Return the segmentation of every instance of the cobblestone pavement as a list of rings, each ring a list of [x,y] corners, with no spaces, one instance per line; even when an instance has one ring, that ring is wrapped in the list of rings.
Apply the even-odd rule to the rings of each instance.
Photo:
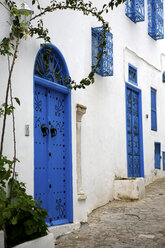
[[[92,248],[98,247],[100,248],[104,247],[105,248],[109,247],[118,248],[130,248],[134,247],[147,248],[165,248],[165,179],[160,179],[146,187],[146,194],[145,198],[139,201],[133,201],[129,202],[123,201],[113,201],[102,207],[92,212],[89,216],[88,220],[88,224],[83,224],[80,229],[71,233],[67,235],[63,235],[56,240],[56,248],[60,248],[65,247],[70,248],[74,247],[79,248],[87,247]]]

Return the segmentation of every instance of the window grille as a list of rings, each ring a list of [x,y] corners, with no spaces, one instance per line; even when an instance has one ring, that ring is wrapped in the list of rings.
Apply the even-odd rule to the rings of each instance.
[[[126,3],[126,9],[125,13],[127,17],[131,19],[134,23],[139,22],[141,22],[145,20],[145,15],[144,0],[127,0]]]
[[[67,85],[68,77],[68,70],[64,62],[63,56],[62,56],[60,52],[56,47],[56,49],[52,46],[48,44],[49,45],[44,45],[40,50],[37,56],[36,62],[35,65],[35,72],[34,70],[35,76],[37,76],[43,78],[52,82],[54,82],[65,86]]]
[[[148,33],[154,40],[163,39],[164,37],[164,27],[163,10],[163,0],[148,0]]]
[[[137,84],[137,68],[136,68],[133,66],[129,64],[128,69],[128,81],[132,83]]]
[[[100,67],[98,68],[96,73],[104,77],[105,76],[112,76],[113,74],[113,37],[112,33],[108,32],[106,34],[106,46],[104,49],[104,51],[100,50],[103,49],[98,46],[100,45],[103,35],[103,28],[101,27],[95,27],[97,28],[92,28],[92,66],[95,66],[97,63],[98,59],[96,58],[98,54],[99,51],[104,53],[103,54],[100,64]]]

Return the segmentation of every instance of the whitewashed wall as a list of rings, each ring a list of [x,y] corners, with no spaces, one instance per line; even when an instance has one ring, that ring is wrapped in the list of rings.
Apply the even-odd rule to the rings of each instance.
[[[165,152],[165,113],[164,109],[165,103],[165,84],[162,83],[162,73],[165,69],[165,40],[155,41],[148,36],[147,31],[147,1],[145,1],[146,18],[145,22],[135,24],[125,16],[125,6],[124,4],[115,9],[104,17],[110,24],[113,35],[114,43],[114,76],[103,78],[99,76],[95,75],[96,83],[85,90],[72,91],[72,140],[73,174],[73,193],[74,215],[74,222],[86,221],[87,213],[113,199],[113,181],[115,175],[127,177],[126,142],[126,124],[125,101],[125,82],[128,81],[128,62],[137,67],[138,71],[138,86],[142,91],[143,140],[144,152],[144,171],[147,183],[152,181],[156,173],[160,176],[165,175],[162,171],[155,172],[154,167],[154,142],[161,142],[161,148]],[[21,162],[18,166],[19,179],[27,183],[27,189],[28,193],[33,194],[33,166],[34,168],[33,157],[33,71],[35,58],[40,46],[43,41],[29,38],[27,41],[21,41],[18,59],[14,69],[13,79],[14,95],[20,98],[21,106],[16,109],[17,156]],[[71,77],[78,81],[87,75],[90,70],[91,64],[91,28],[100,25],[94,17],[85,17],[80,13],[76,13],[72,11],[58,11],[44,17],[45,26],[49,29],[52,43],[59,48],[66,60]],[[76,145],[76,105],[78,103],[87,106],[87,111],[82,120],[82,171],[83,189],[87,196],[87,200],[82,202],[77,201]],[[157,110],[158,132],[151,131],[150,86],[157,90]],[[0,97],[2,103],[5,90],[7,77],[7,60],[0,56],[0,76],[1,90]],[[12,148],[11,144],[12,142],[10,120],[8,120],[8,128],[5,143],[5,153],[11,157]],[[25,125],[30,124],[30,137],[25,137]],[[98,0],[94,2],[100,6],[102,1]],[[6,35],[7,27],[0,33]],[[2,13],[0,10],[0,22],[3,18]],[[148,113],[149,119],[145,118]]]

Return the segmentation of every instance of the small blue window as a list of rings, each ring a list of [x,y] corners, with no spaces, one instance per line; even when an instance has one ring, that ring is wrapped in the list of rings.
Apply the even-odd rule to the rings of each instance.
[[[165,152],[162,152],[163,162],[163,170],[165,170]]]
[[[104,48],[105,50],[101,60],[100,66],[97,70],[97,74],[101,75],[102,76],[112,76],[113,74],[113,37],[112,33],[108,32],[106,34],[106,47]],[[101,27],[95,27],[97,28],[92,28],[92,66],[95,66],[97,63],[97,56],[99,51],[102,52],[101,48],[99,46],[101,40],[103,36],[103,28]]]
[[[127,17],[131,19],[134,23],[139,22],[141,22],[145,20],[145,15],[144,0],[127,0],[126,3],[126,9],[125,13]]]
[[[161,167],[160,166],[160,162],[161,148],[161,144],[159,142],[155,142],[155,167],[156,169],[160,169]]]
[[[165,70],[162,75],[162,82],[165,83]]]
[[[132,83],[137,85],[137,68],[129,64],[128,67],[128,81]]]
[[[163,6],[163,0],[148,0],[148,33],[154,40],[163,39],[164,37],[164,29]]]
[[[157,118],[156,103],[156,90],[152,88],[151,89],[151,130],[156,131],[157,131]]]

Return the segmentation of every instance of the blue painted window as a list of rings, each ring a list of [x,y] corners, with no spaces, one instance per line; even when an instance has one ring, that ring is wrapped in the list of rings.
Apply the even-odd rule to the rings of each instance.
[[[162,75],[162,82],[165,83],[165,70]]]
[[[100,66],[97,70],[97,74],[101,75],[102,76],[112,76],[113,74],[113,37],[112,33],[108,32],[110,33],[106,33],[106,45],[104,53],[101,60]],[[101,27],[95,27],[97,28],[92,28],[92,66],[95,66],[97,63],[97,56],[99,51],[102,52],[103,52],[99,46],[101,42],[100,42],[103,36],[103,28]]]
[[[163,162],[163,170],[165,170],[165,152],[162,152]]]
[[[155,167],[156,169],[160,169],[160,160],[161,148],[161,144],[159,142],[155,142]]]
[[[148,33],[154,40],[163,39],[164,37],[164,26],[163,9],[163,0],[148,0]]]
[[[134,23],[139,22],[141,22],[145,20],[145,15],[144,0],[127,0],[126,3],[126,9],[125,13],[127,17],[131,19]]]
[[[137,68],[129,64],[128,67],[128,81],[137,85]]]
[[[156,103],[156,90],[152,88],[151,89],[151,130],[156,131],[157,131],[157,118]]]

